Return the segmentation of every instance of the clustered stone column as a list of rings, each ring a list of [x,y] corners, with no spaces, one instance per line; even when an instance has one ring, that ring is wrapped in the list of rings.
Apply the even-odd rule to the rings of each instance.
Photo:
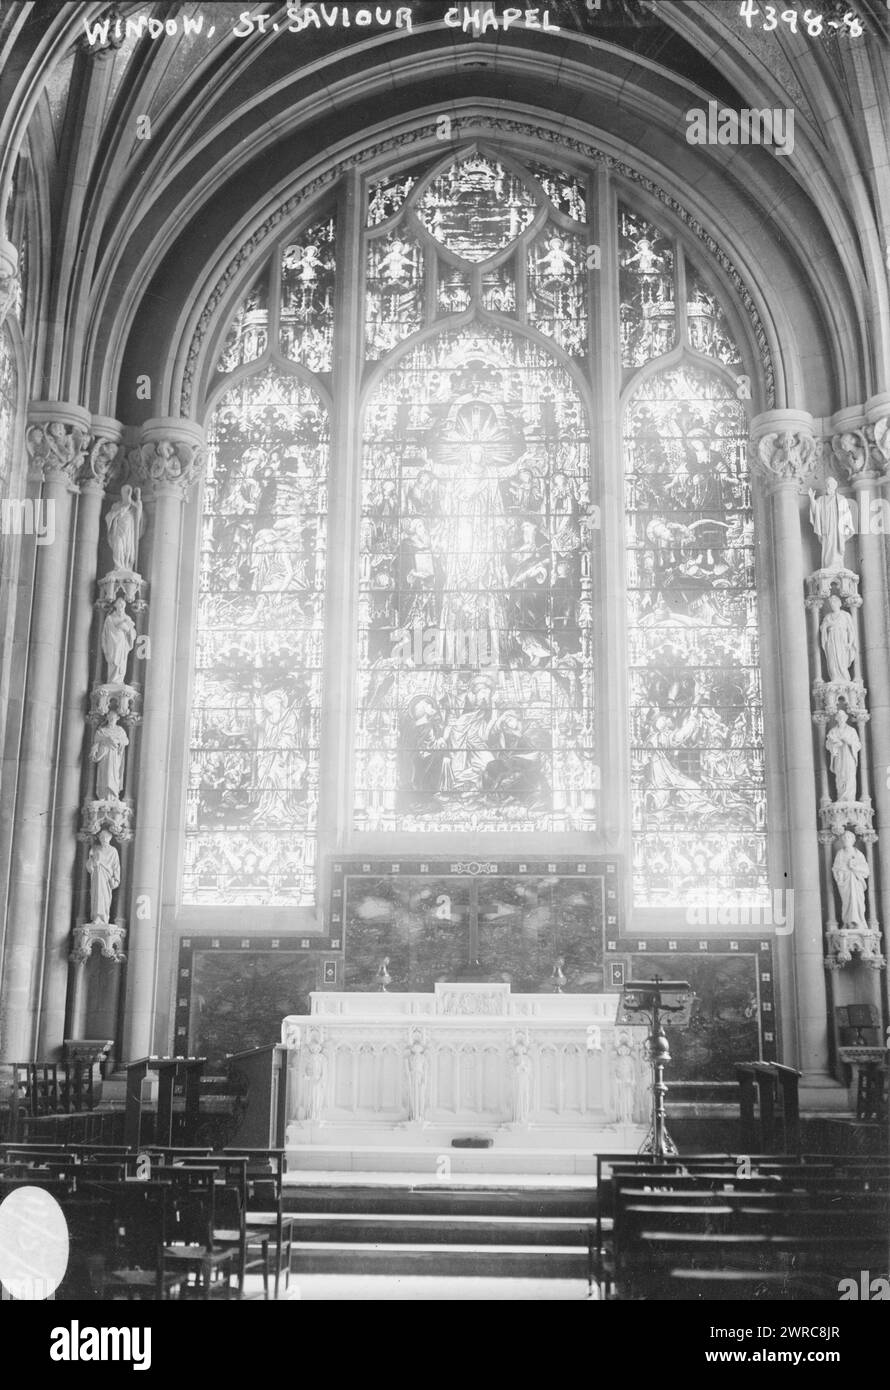
[[[164,838],[171,740],[171,716],[180,577],[183,506],[203,468],[202,434],[198,426],[185,419],[153,419],[142,427],[139,446],[129,454],[129,516],[134,523],[139,503],[135,488],[143,495],[152,515],[148,592],[151,603],[142,705],[139,760],[138,832],[134,840],[126,894],[132,905],[122,1051],[126,1061],[152,1052],[156,1001],[158,935],[162,895]],[[104,594],[110,604],[106,655],[110,685],[123,675],[137,633],[127,611],[141,603],[141,577],[126,570],[131,551],[121,550]],[[113,859],[107,854],[105,868],[96,872],[114,873]]]
[[[115,1036],[120,986],[118,970],[96,976],[96,986],[89,1000],[85,972],[98,944],[101,957],[117,967],[125,960],[126,920],[113,908],[122,902],[121,851],[133,837],[134,809],[128,753],[132,733],[141,716],[141,685],[134,677],[138,632],[133,616],[145,612],[144,582],[137,568],[139,542],[144,528],[140,491],[125,483],[105,514],[105,529],[113,567],[97,581],[98,649],[90,695],[85,752],[87,796],[82,805],[78,838],[85,847],[82,870],[87,886],[88,914],[76,916],[70,958],[73,967],[69,1004],[70,1033],[77,1038],[83,1034],[85,1022],[91,1035]]]
[[[835,478],[827,479],[825,496],[811,500],[811,516],[822,544],[823,569],[811,577],[807,603],[829,605],[830,611],[821,621],[820,632],[828,679],[814,684],[814,718],[822,727],[832,720],[825,740],[832,778],[832,795],[821,800],[822,839],[837,846],[831,866],[838,917],[832,911],[827,924],[827,965],[832,971],[850,965],[855,959],[877,971],[885,965],[876,906],[881,874],[884,878],[882,902],[888,902],[887,865],[876,868],[873,793],[878,797],[878,824],[887,826],[887,783],[890,779],[890,652],[888,648],[888,592],[885,542],[887,502],[879,490],[890,475],[890,398],[876,398],[861,410],[848,410],[835,417],[825,452],[852,485],[853,500],[840,495]],[[859,547],[859,573],[845,568],[844,551],[855,535]]]
[[[779,669],[782,768],[785,796],[784,821],[779,838],[784,846],[784,884],[793,891],[793,936],[794,981],[785,981],[786,988],[796,987],[795,1007],[786,1014],[786,1026],[796,1023],[797,1049],[786,1036],[786,1056],[797,1056],[806,1103],[816,1100],[812,1089],[821,1091],[834,1085],[828,1070],[828,1006],[823,958],[820,870],[813,788],[815,776],[808,673],[808,640],[802,605],[805,578],[801,540],[799,500],[803,486],[815,467],[818,452],[810,416],[803,412],[776,409],[756,418],[752,425],[752,460],[763,486],[767,527],[764,547],[771,570],[769,577],[775,608],[774,656]]]

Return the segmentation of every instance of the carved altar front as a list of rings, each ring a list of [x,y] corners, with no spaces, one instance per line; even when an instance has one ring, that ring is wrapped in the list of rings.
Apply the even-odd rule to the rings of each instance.
[[[640,1145],[648,1119],[648,1068],[643,1057],[644,1029],[616,1024],[617,994],[513,995],[505,983],[438,983],[433,993],[313,992],[310,1015],[286,1018],[281,1039],[290,1048],[287,1146],[438,1147],[456,1137],[491,1137],[496,1148],[628,1149]]]

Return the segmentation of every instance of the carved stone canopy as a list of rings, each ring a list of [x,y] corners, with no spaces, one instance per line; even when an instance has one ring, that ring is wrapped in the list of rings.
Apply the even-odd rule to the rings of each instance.
[[[120,963],[126,959],[123,947],[126,937],[126,929],[118,923],[92,922],[74,928],[72,949],[70,953],[71,962],[84,965],[89,959],[96,944],[100,945],[102,957]]]
[[[825,967],[831,970],[841,969],[852,963],[856,955],[864,965],[877,970],[882,969],[886,963],[880,950],[881,934],[877,929],[864,930],[839,928],[830,930],[826,934],[828,953],[825,960]]]

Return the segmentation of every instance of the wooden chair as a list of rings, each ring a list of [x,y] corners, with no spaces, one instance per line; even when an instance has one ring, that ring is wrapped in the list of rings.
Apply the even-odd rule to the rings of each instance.
[[[175,1272],[184,1278],[195,1275],[195,1284],[187,1287],[196,1294],[200,1291],[205,1301],[216,1295],[231,1296],[230,1278],[238,1263],[238,1251],[232,1243],[218,1244],[216,1240],[216,1168],[210,1164],[177,1166],[171,1164],[164,1169],[163,1180],[171,1186],[171,1218],[162,1252],[161,1267],[164,1274]],[[221,1285],[220,1280],[224,1275],[226,1281]]]
[[[181,1286],[187,1275],[178,1269],[165,1270],[163,1257],[170,1211],[170,1184],[146,1182],[121,1184],[116,1194],[113,1209],[113,1235],[106,1257],[103,1284],[103,1298],[115,1298],[159,1300],[170,1298]]]
[[[283,1269],[285,1276],[285,1289],[289,1288],[296,1216],[283,1211],[284,1149],[252,1149],[226,1149],[225,1154],[247,1159],[247,1227],[249,1247],[260,1249],[266,1241],[267,1267],[264,1273],[264,1297],[268,1297],[268,1259],[271,1252],[274,1263],[274,1298],[278,1300],[280,1289],[280,1277]]]

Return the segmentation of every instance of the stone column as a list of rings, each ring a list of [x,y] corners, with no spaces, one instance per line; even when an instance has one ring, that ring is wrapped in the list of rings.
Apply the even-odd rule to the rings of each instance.
[[[775,617],[775,657],[779,665],[779,677],[782,759],[785,805],[772,813],[784,816],[784,847],[783,882],[794,891],[792,950],[794,974],[794,1010],[785,1012],[785,1029],[793,1017],[797,1035],[797,1064],[802,1072],[802,1099],[808,1108],[825,1108],[831,1089],[845,1097],[828,1072],[828,1028],[816,798],[816,780],[810,700],[807,619],[804,604],[805,565],[801,539],[799,500],[801,488],[816,463],[816,450],[811,417],[802,411],[769,411],[752,421],[752,463],[763,492],[771,560],[770,577]],[[790,981],[783,981],[786,997]]]
[[[0,999],[0,1057],[9,1062],[30,1060],[34,1055],[43,947],[62,677],[65,661],[73,501],[89,441],[89,413],[75,405],[59,402],[35,402],[30,407],[26,444],[43,486],[41,524],[47,528],[44,537],[38,537],[14,829],[6,938]]]
[[[136,833],[134,837],[129,900],[127,981],[123,1036],[123,1059],[127,1061],[152,1053],[157,981],[157,954],[162,885],[170,739],[182,731],[171,729],[183,505],[203,466],[203,433],[193,421],[175,418],[149,420],[142,428],[140,445],[130,456],[130,478],[142,488],[152,514],[152,538],[148,577],[150,659],[144,662],[144,688],[138,774]]]
[[[69,972],[69,940],[73,915],[78,846],[76,835],[84,748],[86,698],[90,682],[90,641],[94,612],[93,602],[97,565],[101,507],[106,484],[118,453],[122,427],[114,420],[94,416],[91,423],[92,443],[81,474],[71,575],[65,687],[64,691],[52,857],[49,879],[49,901],[38,1044],[39,1057],[47,1059],[59,1056],[65,1033],[65,1017]]]

